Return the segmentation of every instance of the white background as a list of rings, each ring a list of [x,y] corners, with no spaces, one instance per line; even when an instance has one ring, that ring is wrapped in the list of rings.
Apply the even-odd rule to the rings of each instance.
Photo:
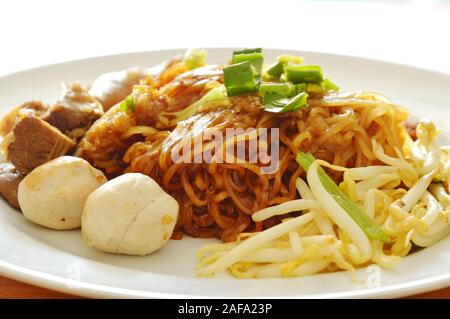
[[[278,0],[192,0],[176,1],[172,0],[146,1],[142,0],[106,1],[97,0],[57,1],[46,0],[34,1],[0,1],[0,75],[6,74],[37,66],[94,56],[134,51],[192,47],[266,47],[321,51],[376,58],[420,66],[450,73],[450,1],[445,0],[387,1],[312,1]]]

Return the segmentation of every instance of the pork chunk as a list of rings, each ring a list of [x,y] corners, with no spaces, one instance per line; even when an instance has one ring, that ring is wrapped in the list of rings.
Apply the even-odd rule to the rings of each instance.
[[[3,147],[6,149],[6,157],[17,169],[20,173],[25,174],[30,172],[38,166],[45,163],[50,160],[68,153],[75,145],[72,140],[50,124],[35,116],[32,115],[20,120],[15,126],[12,132],[12,136],[8,136],[4,139],[10,142]]]
[[[68,136],[76,140],[82,136],[89,128],[103,113],[103,108],[101,104],[81,86],[79,82],[76,82],[69,86],[64,86],[62,97],[57,103],[49,107],[46,113],[41,118],[46,121]]]
[[[13,128],[20,119],[32,114],[40,117],[47,110],[47,106],[40,101],[36,101],[32,101],[26,102],[16,107],[9,112],[4,116],[0,122],[0,135],[5,136],[12,131]]]

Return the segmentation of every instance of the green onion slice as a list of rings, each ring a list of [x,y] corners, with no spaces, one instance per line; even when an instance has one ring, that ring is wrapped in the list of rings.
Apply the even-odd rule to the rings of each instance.
[[[298,94],[302,92],[306,92],[306,84],[304,83],[298,83],[300,84],[296,84],[294,85],[296,92],[296,94]]]
[[[191,70],[200,67],[205,66],[206,64],[205,60],[206,60],[207,53],[205,50],[193,49],[188,49],[185,54],[184,57],[184,62],[187,69]]]
[[[283,65],[284,64],[279,61],[276,62],[268,67],[265,72],[266,73],[270,76],[273,77],[280,77],[282,74],[284,69]]]
[[[329,79],[327,78],[323,80],[320,85],[327,91],[339,91],[339,87]]]
[[[283,113],[291,111],[295,111],[299,109],[308,105],[307,103],[308,95],[306,92],[302,92],[290,98],[287,97],[275,92],[271,92],[263,95],[263,102],[265,107],[265,111],[276,113]]]
[[[312,65],[308,66],[298,65],[288,65],[284,67],[284,72],[287,81],[291,81],[295,84],[300,83],[314,83],[318,84],[323,80],[323,76],[321,67]]]
[[[129,95],[122,101],[119,107],[121,111],[126,112],[135,112],[136,108],[136,106],[133,97],[130,95]]]
[[[224,82],[228,96],[233,96],[242,94],[255,92],[258,91],[258,82],[255,78],[255,73],[254,69],[249,61],[244,61],[244,62],[233,64],[223,68]]]
[[[233,53],[233,57],[234,55],[243,54],[258,53],[262,53],[262,48],[253,48],[251,49],[234,50]]]
[[[287,55],[282,55],[277,58],[277,62],[269,66],[266,70],[266,72],[269,76],[277,78],[281,76],[282,75],[284,71],[284,67],[289,64],[301,64],[303,63],[303,59],[302,57]]]
[[[255,52],[257,53],[250,53],[234,54],[233,57],[233,64],[249,61],[255,69],[255,74],[260,76],[262,68],[263,64],[263,54],[261,53]]]
[[[259,88],[259,93],[263,96],[267,93],[277,93],[283,97],[290,97],[296,94],[296,90],[295,86],[291,83],[287,82],[285,83],[271,82],[267,83],[266,81],[266,83],[262,83]]]
[[[330,91],[339,91],[339,87],[332,82],[328,79],[324,79],[324,80],[319,83],[320,84],[311,83],[307,83],[306,86],[306,91],[311,94],[323,94]]]
[[[206,107],[211,108],[226,106],[230,106],[233,104],[228,97],[224,86],[221,85],[212,89],[207,93],[199,100],[195,102],[186,108],[177,112],[168,113],[166,112],[162,112],[166,115],[170,115],[174,117],[169,124],[175,125],[179,122],[185,120],[194,115]]]
[[[285,65],[289,63],[296,64],[302,64],[303,62],[303,58],[298,56],[286,55],[281,55],[277,58],[278,60],[278,61]]]
[[[319,84],[311,83],[307,83],[306,86],[306,91],[310,94],[321,94],[325,93],[325,91],[323,87]]]

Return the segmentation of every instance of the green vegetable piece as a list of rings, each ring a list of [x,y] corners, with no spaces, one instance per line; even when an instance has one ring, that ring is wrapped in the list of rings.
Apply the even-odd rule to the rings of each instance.
[[[283,97],[290,97],[296,94],[295,86],[291,83],[290,82],[282,83],[273,82],[271,83],[264,83],[260,85],[259,89],[259,93],[263,96],[267,93],[277,93]]]
[[[243,54],[258,53],[262,53],[262,48],[252,48],[254,49],[250,49],[234,50],[233,53],[233,57],[234,55]]]
[[[322,69],[318,66],[310,65],[312,66],[294,65],[288,65],[284,67],[284,73],[287,80],[293,82],[294,84],[301,83],[316,83],[316,84],[320,83],[323,79]]]
[[[306,92],[306,84],[304,83],[299,83],[301,84],[296,84],[294,85],[296,92],[296,94],[298,94],[302,92]]]
[[[285,97],[286,96],[279,94],[281,93],[273,92],[267,92],[262,95],[263,101],[264,106],[266,110],[270,108],[274,108],[274,104],[273,103],[278,100],[284,99]]]
[[[133,97],[130,95],[129,94],[121,103],[119,107],[121,111],[126,112],[135,112],[136,108],[136,106]]]
[[[272,77],[280,77],[282,74],[284,70],[283,63],[282,63],[278,61],[268,67],[266,71],[266,73]]]
[[[327,91],[339,91],[339,87],[329,79],[327,78],[323,80],[320,85]]]
[[[263,102],[265,107],[265,111],[275,113],[283,113],[291,111],[295,111],[299,109],[308,105],[307,103],[308,95],[306,92],[302,92],[291,98],[288,98],[278,93],[266,93],[263,99]]]
[[[276,59],[284,65],[289,64],[287,63],[298,64],[302,64],[303,62],[303,58],[298,56],[286,55],[281,55]]]
[[[206,60],[207,53],[205,50],[195,49],[188,49],[185,54],[184,57],[184,62],[187,69],[191,70],[200,67],[205,66],[206,64],[205,60]]]
[[[321,94],[325,93],[325,91],[322,87],[321,85],[313,83],[307,83],[306,86],[306,91],[311,94]]]
[[[327,174],[320,166],[318,172],[319,178],[324,188],[339,205],[356,223],[366,234],[370,239],[379,240],[385,242],[389,242],[390,240],[389,236],[376,224],[373,221],[360,207],[350,200],[350,199]],[[299,152],[296,157],[297,163],[307,172],[311,164],[316,160],[312,154]]]
[[[278,78],[279,77],[283,74],[285,65],[289,64],[290,63],[299,64],[303,63],[303,59],[301,57],[286,55],[282,55],[277,58],[277,62],[276,62],[267,68],[266,73],[272,77]]]
[[[212,89],[207,93],[199,100],[184,109],[177,112],[169,113],[164,113],[167,115],[175,116],[174,123],[175,124],[188,118],[194,115],[200,111],[203,107],[207,106],[211,107],[212,105],[219,106],[227,106],[231,105],[231,102],[227,95],[226,88],[222,85]]]
[[[337,86],[332,82],[328,79],[324,79],[324,80],[319,83],[320,84],[311,83],[307,83],[306,86],[306,91],[311,94],[323,94],[330,91],[338,91],[339,87]]]
[[[233,64],[249,61],[255,69],[255,74],[260,76],[261,72],[264,58],[262,53],[245,53],[243,54],[237,54],[233,55]]]
[[[233,96],[248,93],[256,92],[258,89],[258,82],[255,78],[254,69],[249,61],[233,64],[228,66],[223,69],[224,78],[224,82],[228,96]]]

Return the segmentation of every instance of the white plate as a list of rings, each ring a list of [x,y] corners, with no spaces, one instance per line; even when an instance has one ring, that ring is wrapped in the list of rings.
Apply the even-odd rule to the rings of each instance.
[[[236,298],[259,297],[297,298],[302,297],[398,297],[450,286],[450,237],[433,246],[408,256],[394,270],[360,269],[357,273],[357,282],[352,282],[348,272],[321,274],[303,278],[239,280],[224,275],[207,279],[194,277],[196,250],[210,240],[193,239],[186,237],[180,241],[170,241],[161,251],[146,257],[115,256],[98,252],[86,246],[82,240],[79,231],[53,231],[31,224],[4,202],[0,200],[0,271],[2,275],[40,286],[73,294],[94,297],[232,297]],[[360,58],[309,52],[295,52],[276,50],[264,50],[268,62],[283,53],[303,55],[308,63],[322,65],[327,74],[345,90],[372,90],[381,92],[409,108],[414,116],[431,118],[445,128],[441,142],[450,145],[449,125],[450,121],[450,76],[416,68]],[[3,115],[10,108],[26,100],[37,99],[51,101],[59,96],[61,82],[79,80],[84,84],[88,84],[101,73],[137,65],[150,66],[183,51],[173,50],[136,53],[95,58],[48,66],[14,74],[0,79],[0,111]],[[228,61],[231,55],[231,49],[210,49],[208,62]]]

